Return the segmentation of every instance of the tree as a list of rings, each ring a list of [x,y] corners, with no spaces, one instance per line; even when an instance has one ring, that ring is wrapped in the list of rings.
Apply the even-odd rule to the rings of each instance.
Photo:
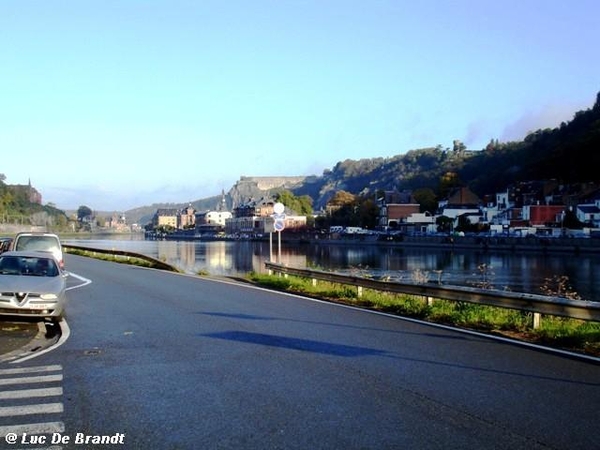
[[[462,152],[467,149],[466,148],[465,144],[463,143],[459,140],[454,140],[453,143],[453,152],[458,153]]]
[[[451,232],[453,229],[454,221],[452,218],[445,216],[440,216],[436,218],[437,231],[440,232]]]
[[[440,198],[447,198],[450,192],[455,188],[464,186],[457,172],[447,172],[440,178]]]
[[[344,190],[341,190],[336,192],[332,198],[327,202],[328,207],[339,207],[348,205],[352,204],[355,200],[356,196]]]
[[[336,192],[333,196],[327,203],[326,207],[330,221],[329,225],[353,226],[357,225],[355,222],[355,213],[354,209],[356,196],[344,190],[341,190]]]
[[[312,205],[312,198],[307,195],[300,196],[296,196],[291,192],[287,190],[284,190],[275,195],[275,199],[283,204],[288,208],[293,211],[297,214],[302,215],[312,215],[313,210]]]
[[[376,202],[373,198],[367,197],[359,197],[357,200],[357,208],[359,224],[362,228],[371,229],[376,228],[379,209]]]
[[[413,192],[413,197],[420,206],[420,212],[429,212],[434,214],[438,207],[437,199],[434,191],[430,188],[423,188],[417,189]]]
[[[330,220],[330,225],[353,226],[359,226],[365,228],[374,229],[377,223],[378,208],[375,200],[369,196],[356,196],[347,192],[342,190],[337,192],[327,204],[327,208]]]
[[[79,222],[81,222],[85,219],[90,220],[93,214],[93,213],[91,209],[88,207],[83,205],[78,208],[77,213],[77,218]]]

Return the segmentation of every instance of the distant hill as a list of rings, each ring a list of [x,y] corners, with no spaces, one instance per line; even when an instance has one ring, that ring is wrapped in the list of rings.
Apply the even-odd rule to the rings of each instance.
[[[528,135],[523,141],[503,143],[493,140],[483,149],[475,151],[466,150],[458,140],[452,149],[444,149],[439,146],[414,150],[394,157],[339,161],[331,170],[325,170],[321,176],[301,177],[242,177],[225,195],[227,209],[250,198],[268,197],[281,189],[288,189],[297,195],[309,195],[313,200],[314,209],[321,209],[338,190],[344,190],[353,194],[374,195],[379,190],[414,190],[422,188],[429,188],[438,196],[444,196],[444,181],[467,186],[480,197],[493,194],[518,181],[553,179],[565,184],[600,180],[600,92],[594,105],[591,109],[577,112],[572,120],[553,129],[538,130]],[[221,203],[221,195],[191,202],[197,210],[214,209]],[[128,217],[151,217],[160,204],[127,211]],[[182,203],[168,207],[183,207],[188,203]]]
[[[2,217],[2,224],[17,224],[21,226],[37,226],[41,227],[50,226],[58,228],[67,227],[68,219],[63,210],[57,209],[53,204],[42,205],[42,195],[32,186],[30,181],[28,185],[8,185],[4,182],[6,178],[4,174],[0,174],[0,214]]]
[[[264,176],[252,177],[242,176],[230,190],[219,195],[183,203],[169,203],[155,204],[148,206],[139,207],[125,212],[129,223],[138,223],[143,225],[150,222],[157,209],[164,208],[182,208],[191,204],[197,211],[216,210],[222,207],[227,210],[231,210],[235,206],[245,203],[251,199],[260,199],[264,197],[269,197],[278,191],[285,189],[294,189],[302,185],[307,177],[302,176],[288,177]]]

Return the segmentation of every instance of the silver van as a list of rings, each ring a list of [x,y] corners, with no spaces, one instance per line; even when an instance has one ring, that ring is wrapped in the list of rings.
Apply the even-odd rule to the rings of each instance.
[[[11,249],[15,251],[21,251],[25,250],[32,251],[38,251],[49,252],[53,254],[59,264],[60,268],[64,269],[64,262],[62,248],[59,237],[55,234],[48,233],[28,232],[21,232],[16,235],[12,242]]]

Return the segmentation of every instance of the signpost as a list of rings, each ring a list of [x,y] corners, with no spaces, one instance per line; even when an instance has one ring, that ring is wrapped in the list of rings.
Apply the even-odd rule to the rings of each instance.
[[[273,212],[272,216],[274,220],[273,229],[277,232],[278,236],[278,254],[277,263],[281,264],[281,233],[285,228],[285,220],[286,216],[284,212],[285,207],[282,203],[278,202],[274,204],[273,208],[274,214]],[[270,233],[271,251],[271,261],[272,259],[272,233]]]

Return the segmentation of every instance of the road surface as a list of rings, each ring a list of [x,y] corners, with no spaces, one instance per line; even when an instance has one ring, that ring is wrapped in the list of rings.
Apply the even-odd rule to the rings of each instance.
[[[240,285],[66,255],[68,270],[91,283],[71,291],[67,312],[68,339],[56,349],[34,358],[0,365],[0,432],[23,441],[20,446],[7,446],[3,436],[0,448],[38,448],[26,439],[46,432],[44,445],[61,440],[59,448],[82,448],[81,442],[121,441],[121,448],[134,449],[580,449],[598,448],[597,414],[600,403],[600,365],[488,338],[379,314]],[[15,390],[43,390],[33,394],[15,400]],[[87,448],[112,448],[107,444]]]

